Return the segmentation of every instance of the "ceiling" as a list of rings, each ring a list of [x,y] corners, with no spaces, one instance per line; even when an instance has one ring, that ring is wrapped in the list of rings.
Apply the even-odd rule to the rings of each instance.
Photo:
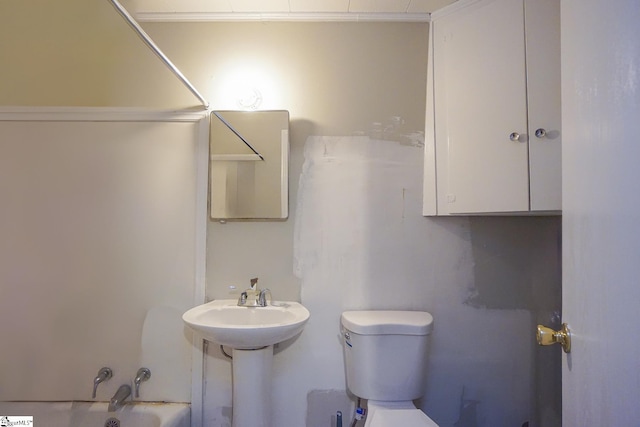
[[[307,21],[428,21],[430,13],[452,3],[457,0],[122,0],[123,5],[139,20],[202,20],[206,21],[227,20],[272,20]]]

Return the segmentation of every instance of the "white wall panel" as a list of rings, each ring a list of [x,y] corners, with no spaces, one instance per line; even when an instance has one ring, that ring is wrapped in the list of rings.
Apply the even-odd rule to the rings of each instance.
[[[141,400],[189,401],[191,344],[182,327],[181,313],[193,304],[195,273],[195,158],[197,125],[193,123],[111,122],[50,122],[0,121],[0,282],[0,340],[2,344],[0,400],[90,400],[93,379],[101,367],[110,366],[115,376],[98,388],[98,400],[108,400],[122,383],[130,383],[141,365],[150,368],[153,377],[141,386]]]

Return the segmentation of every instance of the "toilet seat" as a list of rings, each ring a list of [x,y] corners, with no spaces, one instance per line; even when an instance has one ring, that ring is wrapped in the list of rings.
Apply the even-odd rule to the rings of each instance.
[[[401,402],[369,402],[367,420],[364,427],[395,427],[399,426],[408,427],[440,427],[423,412],[415,407],[410,401],[405,404],[398,404]]]

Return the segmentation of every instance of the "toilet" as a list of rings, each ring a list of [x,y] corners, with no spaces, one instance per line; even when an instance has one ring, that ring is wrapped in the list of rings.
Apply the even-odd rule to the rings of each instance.
[[[414,405],[412,401],[422,396],[426,377],[426,363],[429,347],[429,336],[433,327],[433,317],[428,312],[414,311],[347,311],[342,314],[341,320],[347,382],[348,389],[357,397],[368,400],[368,406],[365,427],[439,427],[436,423]]]

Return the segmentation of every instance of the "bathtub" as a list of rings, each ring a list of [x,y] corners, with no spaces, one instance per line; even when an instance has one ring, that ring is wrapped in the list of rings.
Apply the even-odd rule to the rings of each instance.
[[[11,421],[11,416],[33,416],[33,427],[190,427],[190,404],[176,403],[144,403],[126,404],[115,412],[108,412],[108,402],[0,402],[0,417],[7,416]]]

